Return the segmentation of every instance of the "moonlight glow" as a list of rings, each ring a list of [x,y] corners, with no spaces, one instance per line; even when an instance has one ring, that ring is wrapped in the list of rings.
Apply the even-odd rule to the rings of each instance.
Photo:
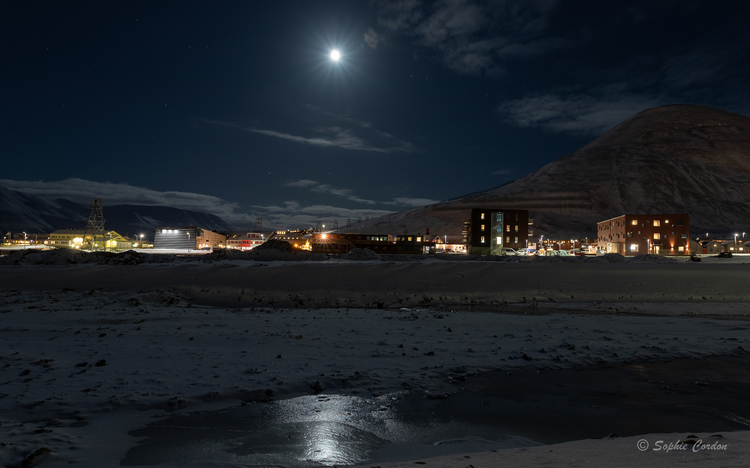
[[[330,52],[330,57],[332,61],[336,62],[340,60],[341,56],[340,52],[337,50],[335,49]]]

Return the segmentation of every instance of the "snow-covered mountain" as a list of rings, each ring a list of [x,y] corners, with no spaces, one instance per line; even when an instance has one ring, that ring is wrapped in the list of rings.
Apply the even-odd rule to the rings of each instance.
[[[8,232],[47,233],[60,229],[84,229],[88,215],[89,207],[65,199],[45,200],[39,197],[0,187],[0,231],[4,233]],[[211,214],[162,206],[122,205],[107,206],[104,199],[103,211],[105,222],[105,229],[112,230],[124,235],[134,236],[143,233],[148,239],[153,238],[154,228],[161,225],[174,226],[193,225],[212,230],[233,230],[230,226],[219,217]]]
[[[689,213],[692,233],[710,233],[727,236],[739,231],[750,231],[750,118],[713,108],[690,105],[671,105],[650,109],[636,114],[585,146],[512,183],[452,200],[380,217],[355,225],[356,231],[390,233],[423,232],[428,226],[433,234],[459,235],[471,207],[493,207],[530,210],[534,220],[534,239],[541,234],[553,238],[594,237],[597,222],[623,214],[650,213]]]

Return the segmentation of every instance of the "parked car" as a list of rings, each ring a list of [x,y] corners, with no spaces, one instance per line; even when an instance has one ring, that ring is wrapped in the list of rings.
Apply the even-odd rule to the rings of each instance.
[[[511,248],[502,248],[500,252],[500,255],[505,256],[512,256],[519,255],[517,251],[515,249]]]

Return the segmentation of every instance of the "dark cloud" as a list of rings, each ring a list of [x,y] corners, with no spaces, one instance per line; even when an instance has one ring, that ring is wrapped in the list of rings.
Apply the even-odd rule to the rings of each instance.
[[[397,32],[413,36],[419,45],[430,48],[440,53],[444,65],[458,73],[470,75],[497,75],[504,72],[503,61],[513,58],[527,58],[543,54],[564,44],[563,40],[551,37],[542,37],[547,27],[549,17],[557,2],[552,0],[542,0],[521,2],[498,1],[442,0],[424,5],[419,2],[376,2],[379,12],[379,24],[392,32]]]

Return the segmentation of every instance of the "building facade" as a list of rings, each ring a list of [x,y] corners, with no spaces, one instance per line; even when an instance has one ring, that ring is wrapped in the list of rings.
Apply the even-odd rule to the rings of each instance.
[[[67,229],[56,231],[50,234],[46,245],[57,248],[74,248],[78,249],[82,248],[84,241],[85,230],[81,229]],[[94,249],[99,249],[112,251],[117,250],[127,250],[133,248],[134,244],[132,240],[114,231],[107,231],[104,236],[97,236],[93,243]],[[91,234],[86,237],[90,238]]]
[[[226,248],[231,249],[244,250],[242,251],[250,250],[262,244],[266,240],[267,236],[259,232],[233,232],[231,233],[226,233]]]
[[[226,244],[226,236],[217,232],[212,231],[193,226],[181,227],[162,226],[155,229],[154,242],[154,249],[167,250],[208,250],[216,248],[223,248]]]
[[[301,230],[279,230],[271,233],[266,240],[280,240],[285,241],[292,245],[294,248],[306,250],[310,250],[311,244],[311,231]]]
[[[379,254],[421,254],[425,252],[425,247],[431,245],[430,241],[420,234],[412,235],[403,235],[359,234],[313,233],[311,241],[312,253],[345,254],[356,248],[367,248]]]
[[[597,242],[599,250],[609,253],[619,253],[626,256],[632,256],[645,254],[668,255],[688,255],[690,250],[689,223],[689,214],[639,214],[637,215],[623,215],[597,223]]]
[[[511,248],[517,250],[528,247],[530,218],[528,210],[514,210],[479,208],[471,209],[469,221],[465,222],[464,233],[465,241],[467,245],[468,253],[482,255],[502,255],[502,249]]]

